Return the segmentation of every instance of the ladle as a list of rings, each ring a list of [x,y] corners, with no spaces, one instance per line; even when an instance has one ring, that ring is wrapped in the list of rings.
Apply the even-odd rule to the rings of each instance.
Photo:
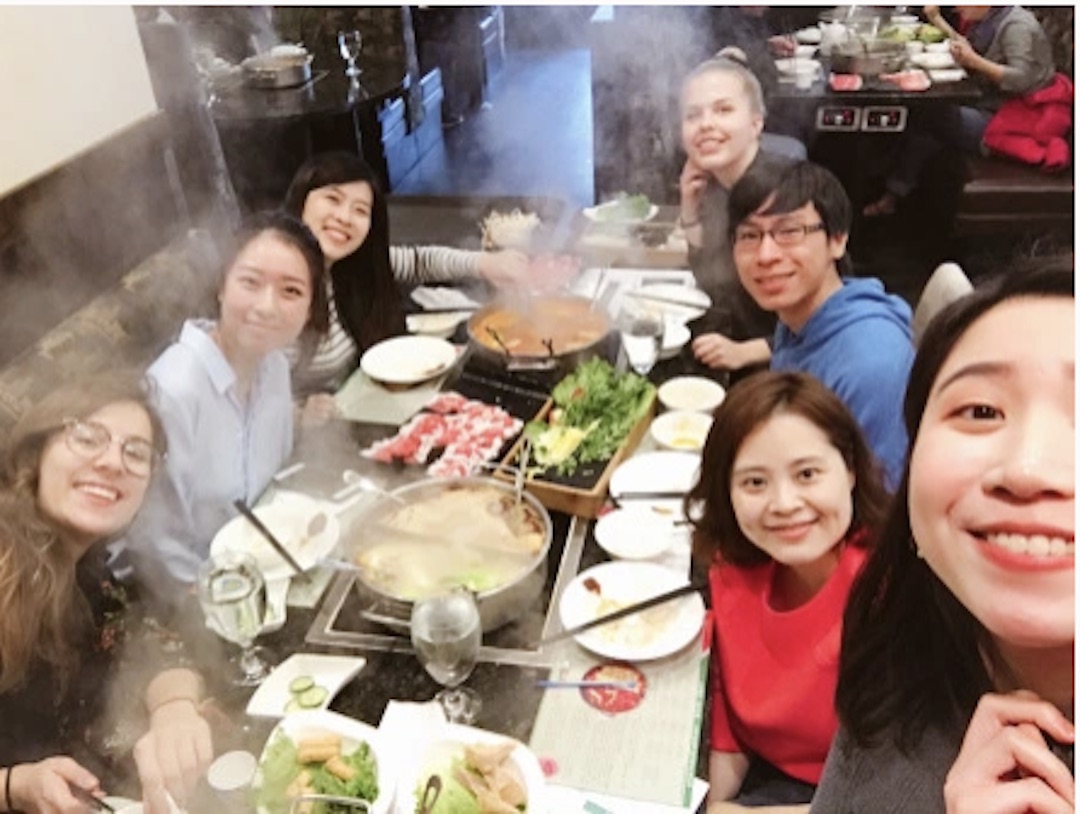
[[[356,493],[361,491],[379,495],[395,501],[403,505],[405,501],[401,498],[385,490],[369,478],[354,470],[348,469],[343,472],[342,479],[348,485],[332,495],[332,499],[336,501],[342,500]]]

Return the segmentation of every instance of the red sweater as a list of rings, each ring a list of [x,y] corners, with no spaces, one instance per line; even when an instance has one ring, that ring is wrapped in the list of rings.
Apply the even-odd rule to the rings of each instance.
[[[832,703],[837,679],[843,609],[853,580],[867,557],[867,550],[846,544],[836,571],[813,599],[792,611],[776,612],[767,603],[776,563],[747,568],[726,565],[714,566],[709,573],[715,627],[713,649],[711,747],[713,751],[754,753],[796,779],[817,785],[838,723]]]
[[[1036,91],[1005,101],[988,124],[983,137],[983,144],[995,153],[1034,165],[1040,165],[1048,171],[1060,170],[1069,166],[1071,158],[1068,142],[1064,138],[1072,127],[1073,95],[1073,84],[1064,74],[1058,73],[1048,85]]]

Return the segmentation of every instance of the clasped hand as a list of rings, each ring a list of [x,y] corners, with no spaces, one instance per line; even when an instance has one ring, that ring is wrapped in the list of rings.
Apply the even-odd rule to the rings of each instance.
[[[1049,748],[1047,736],[1061,743],[1075,743],[1074,725],[1054,706],[1027,690],[1007,695],[988,693],[980,700],[969,724],[958,755],[946,778],[944,793],[947,811],[951,814],[1054,814],[1075,811],[1075,784],[1069,768]]]

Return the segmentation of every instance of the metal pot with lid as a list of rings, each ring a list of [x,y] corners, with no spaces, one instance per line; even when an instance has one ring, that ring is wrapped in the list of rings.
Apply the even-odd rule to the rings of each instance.
[[[462,584],[476,594],[484,633],[521,618],[528,610],[536,608],[547,576],[547,559],[553,535],[550,514],[528,490],[517,494],[513,485],[488,477],[462,478],[418,481],[389,492],[355,523],[344,552],[357,569],[356,586],[364,603],[378,608],[379,621],[396,630],[407,632],[413,601]]]
[[[249,57],[242,61],[241,66],[245,81],[249,86],[270,89],[294,87],[305,83],[311,79],[312,73],[311,68],[313,57],[302,45],[278,45],[267,52]]]

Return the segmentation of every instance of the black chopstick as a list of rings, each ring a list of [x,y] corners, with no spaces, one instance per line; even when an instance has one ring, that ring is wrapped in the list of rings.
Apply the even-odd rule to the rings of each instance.
[[[624,501],[629,500],[670,500],[681,499],[685,497],[686,491],[648,491],[628,492],[630,491],[616,494],[611,494],[611,498],[616,504],[620,504]]]
[[[408,316],[414,316],[433,315],[453,313],[472,313],[483,307],[479,305],[469,305],[456,307],[446,306],[425,309],[409,313]]]
[[[232,503],[237,509],[263,536],[286,562],[300,580],[307,582],[309,578],[303,569],[284,546],[241,499],[237,499]]]
[[[118,810],[109,804],[80,787],[69,784],[73,796],[80,801],[88,805],[96,811],[115,812]]]
[[[610,614],[605,615],[545,637],[538,642],[538,647],[573,636],[598,626],[605,625],[609,623],[643,611],[686,595],[699,592],[707,587],[708,583],[704,580],[694,581],[668,592],[628,606]]]

